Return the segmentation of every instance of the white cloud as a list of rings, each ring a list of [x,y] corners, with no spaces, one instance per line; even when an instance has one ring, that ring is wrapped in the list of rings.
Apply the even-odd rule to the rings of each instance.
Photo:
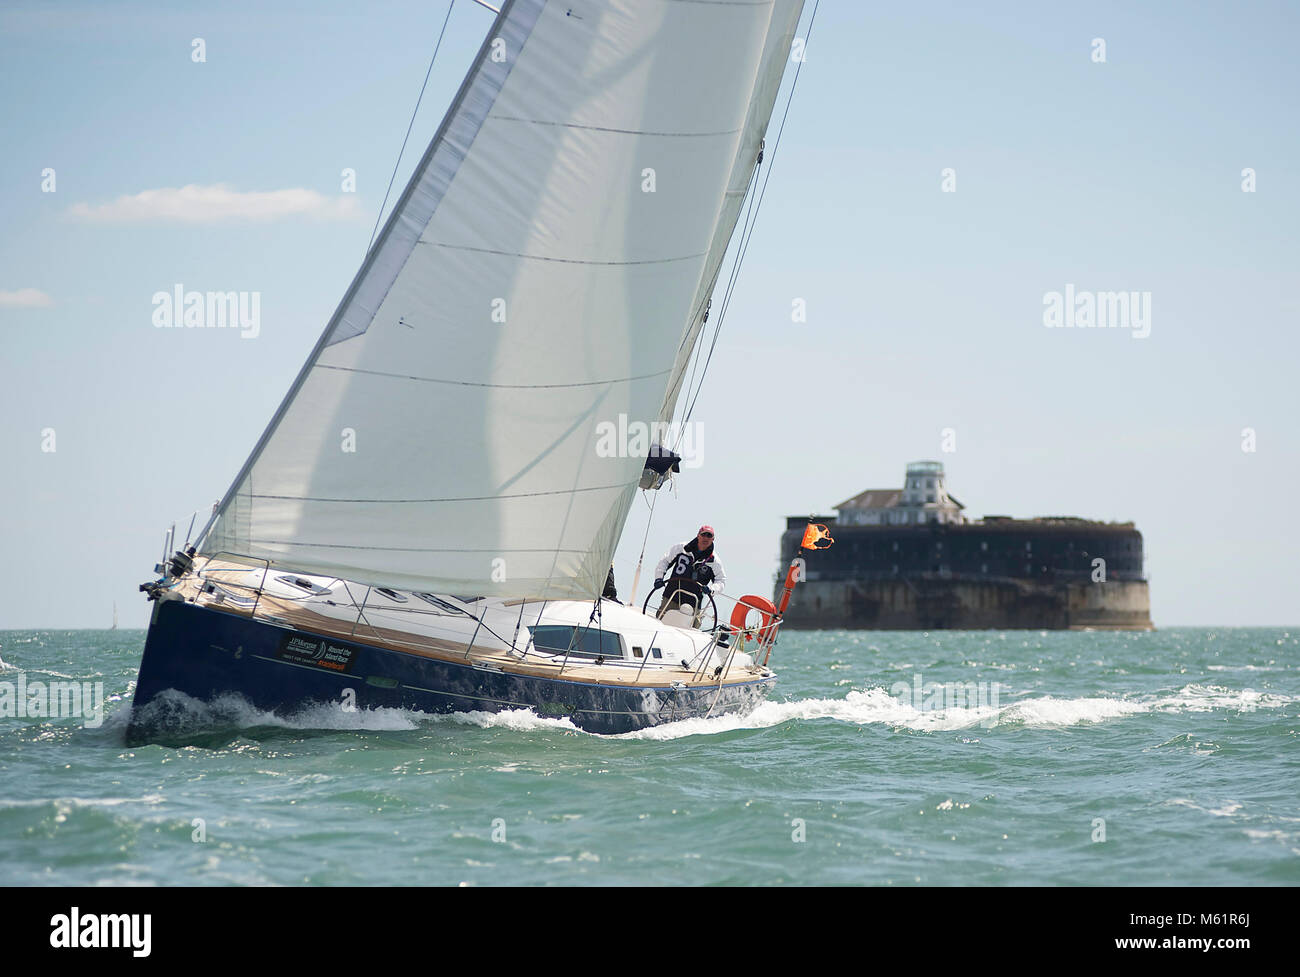
[[[53,304],[51,297],[39,290],[32,288],[25,288],[14,291],[0,291],[0,307],[45,307]]]
[[[191,184],[183,187],[145,190],[133,195],[124,195],[108,203],[96,205],[76,203],[68,211],[75,217],[102,222],[172,221],[183,222],[209,222],[227,220],[267,221],[292,216],[308,216],[320,219],[349,219],[361,217],[361,210],[354,195],[327,197],[313,190],[296,188],[268,191],[238,191],[224,184],[204,186]]]

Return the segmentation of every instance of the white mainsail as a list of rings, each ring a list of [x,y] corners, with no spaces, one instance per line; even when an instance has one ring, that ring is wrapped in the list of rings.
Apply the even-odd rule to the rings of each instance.
[[[767,123],[802,0],[566,0],[507,0],[450,110],[373,249],[288,395],[212,520],[199,549],[401,589],[496,596],[591,597],[600,592],[645,460],[643,450],[600,451],[602,424],[657,420],[698,332],[696,312],[734,226],[740,201],[727,194],[748,171]]]

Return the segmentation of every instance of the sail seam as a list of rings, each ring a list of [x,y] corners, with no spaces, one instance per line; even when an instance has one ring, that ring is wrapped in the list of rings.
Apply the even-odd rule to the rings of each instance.
[[[285,545],[334,549],[361,550],[378,550],[398,552],[417,552],[494,553],[542,553],[549,554],[555,551],[550,547],[530,549],[511,549],[498,547],[487,549],[435,548],[325,543],[314,543],[295,540],[250,539],[248,544],[267,545]],[[586,550],[574,549],[565,549],[558,552],[577,554],[584,554]]]
[[[416,243],[423,245],[508,257],[558,263],[603,266],[627,266],[665,264],[693,260],[704,256],[708,252],[701,252],[675,257],[621,261],[603,261],[599,260],[552,257],[448,243],[421,240]]]
[[[477,382],[408,375],[349,367],[317,363],[314,368],[362,374],[404,380],[482,388],[522,390],[533,389],[568,389],[612,385],[662,377],[671,372],[671,368],[648,374],[602,380],[567,383],[543,384],[512,384]]]
[[[628,486],[623,482],[612,485],[592,486],[576,489],[568,489],[512,494],[471,497],[424,498],[402,499],[309,497],[290,495],[250,495],[255,499],[332,503],[336,502],[378,504],[432,503],[490,501],[547,496],[576,494],[582,492],[607,491],[613,489],[622,490]]]
[[[529,124],[631,135],[673,138],[701,138],[729,136],[741,131],[740,127],[726,130],[703,132],[677,132],[627,129],[558,121],[531,119],[513,116],[489,115],[489,119],[493,120],[519,122]]]
[[[716,6],[743,6],[747,7],[772,6],[775,0],[661,0],[661,2],[669,2]]]

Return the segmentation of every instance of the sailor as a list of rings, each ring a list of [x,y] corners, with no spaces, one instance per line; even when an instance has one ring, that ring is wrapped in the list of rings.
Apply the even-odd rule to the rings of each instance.
[[[618,601],[618,596],[616,588],[613,563],[611,564],[603,590],[602,594],[602,598]]]
[[[665,594],[657,614],[662,618],[666,611],[688,605],[692,606],[694,625],[699,627],[703,593],[720,594],[725,586],[725,571],[715,552],[713,527],[708,524],[701,526],[695,538],[683,544],[675,544],[656,565],[654,587],[665,586]]]

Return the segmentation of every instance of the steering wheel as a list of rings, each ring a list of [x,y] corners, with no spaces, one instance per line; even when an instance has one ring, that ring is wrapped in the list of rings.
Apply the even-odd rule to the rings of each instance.
[[[718,625],[716,605],[712,594],[706,589],[702,587],[702,598],[700,604],[700,621],[698,629],[705,633],[711,633],[717,629]],[[648,593],[642,608],[643,613],[650,614],[647,607],[655,593],[666,586],[666,582],[657,585]],[[663,598],[652,616],[658,616],[659,609],[663,606]]]

